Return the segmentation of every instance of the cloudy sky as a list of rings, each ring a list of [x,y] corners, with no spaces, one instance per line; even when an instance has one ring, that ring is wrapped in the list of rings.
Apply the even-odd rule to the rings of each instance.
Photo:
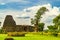
[[[46,14],[42,15],[43,19],[42,17],[41,22],[44,22],[45,23],[45,27],[48,25],[52,24],[52,19],[57,16],[60,12],[60,0],[0,0],[0,21],[2,22],[1,26],[2,26],[6,15],[12,15],[14,19],[15,20],[17,25],[31,25],[30,20],[30,19],[34,17],[35,14],[39,9],[40,8],[44,6],[45,7],[50,11],[46,12],[44,13]]]

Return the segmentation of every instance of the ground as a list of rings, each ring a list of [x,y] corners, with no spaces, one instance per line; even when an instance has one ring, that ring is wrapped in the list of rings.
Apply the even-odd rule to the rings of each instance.
[[[48,37],[47,35],[33,35],[33,34],[26,34],[25,37],[12,37],[12,38],[14,38],[15,40],[60,40],[60,37],[54,37],[54,36],[51,36],[49,35]],[[0,34],[0,40],[4,40],[6,38],[10,36],[7,36],[7,34]],[[10,37],[11,37],[11,36]]]

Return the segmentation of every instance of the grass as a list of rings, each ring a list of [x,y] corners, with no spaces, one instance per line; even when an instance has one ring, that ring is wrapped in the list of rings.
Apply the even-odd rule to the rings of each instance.
[[[26,34],[25,37],[11,37],[14,38],[16,40],[60,40],[60,37],[56,37],[52,36],[48,35],[50,36],[45,35],[41,35],[33,34]],[[7,34],[0,34],[0,40],[3,40],[8,37]]]

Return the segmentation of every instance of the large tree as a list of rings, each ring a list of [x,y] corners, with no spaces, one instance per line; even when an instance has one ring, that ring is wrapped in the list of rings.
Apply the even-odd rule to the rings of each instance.
[[[31,23],[34,24],[34,28],[35,26],[34,31],[37,32],[38,30],[38,24],[40,21],[42,17],[41,16],[47,11],[49,10],[45,7],[41,7],[37,12],[35,16],[35,18],[30,19],[32,20]]]

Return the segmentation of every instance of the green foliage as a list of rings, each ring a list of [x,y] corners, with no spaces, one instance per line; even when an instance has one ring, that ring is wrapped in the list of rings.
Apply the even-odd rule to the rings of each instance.
[[[52,30],[57,30],[59,28],[54,25],[51,25],[47,27],[49,28],[47,29]]]
[[[38,24],[39,28],[39,31],[43,31],[44,27],[44,23],[40,23]]]
[[[44,30],[45,33],[48,33],[50,31],[48,30]]]
[[[60,30],[60,14],[53,19],[53,23],[54,23],[56,29],[57,28],[58,30]],[[58,28],[59,28],[59,29]]]
[[[36,22],[35,21],[32,17],[31,19],[31,23],[32,25]]]
[[[60,29],[60,15],[59,15],[57,16],[53,19],[53,21],[54,25],[52,25],[48,26],[49,30],[54,33],[52,34],[55,36],[57,36]]]
[[[36,21],[39,21],[37,23],[41,21],[39,20],[43,17],[40,17],[45,13],[43,12],[47,11],[46,7],[43,7],[39,9],[35,16],[35,18],[32,18],[31,21],[32,24],[36,24]]]
[[[41,16],[47,11],[49,11],[45,8],[47,7],[43,7],[39,9],[36,14],[34,18],[31,19],[31,23],[34,24],[35,28],[36,32],[37,31],[37,27],[40,26],[38,24],[40,21],[42,17]]]
[[[54,24],[60,25],[60,14],[53,19],[53,23],[56,23]]]
[[[53,19],[53,21],[54,25],[52,25],[48,26],[49,30],[55,30],[53,31],[58,30],[59,31],[58,27],[59,29],[60,27],[60,15],[59,15],[57,16]]]
[[[38,21],[43,17],[41,17],[45,12],[46,11],[47,11],[46,7],[43,7],[39,9],[35,16],[35,20],[39,20]]]
[[[49,26],[48,27],[49,31],[52,32],[53,35],[56,36],[57,36],[58,32],[58,27],[54,26],[56,25],[51,25]]]
[[[4,30],[0,29],[0,34],[4,32],[2,31]]]

